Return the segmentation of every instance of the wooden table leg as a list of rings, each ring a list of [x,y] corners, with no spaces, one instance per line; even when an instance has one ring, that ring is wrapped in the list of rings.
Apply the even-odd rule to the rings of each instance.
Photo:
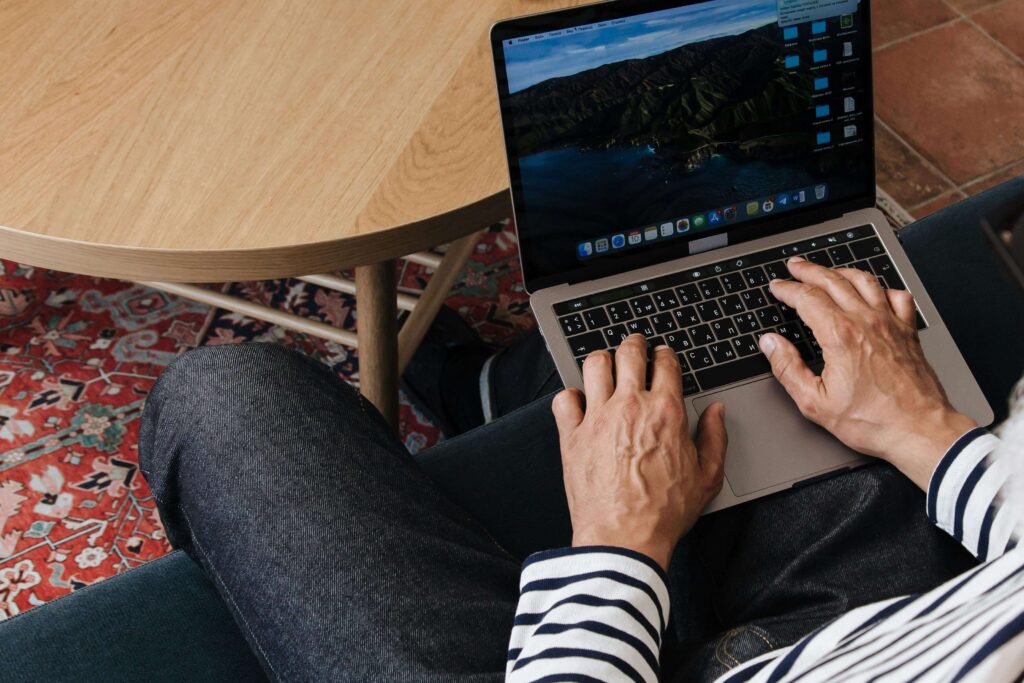
[[[451,243],[443,259],[431,277],[422,295],[411,313],[404,323],[398,335],[398,373],[403,373],[411,360],[445,300],[464,269],[483,233],[481,230]]]
[[[387,421],[397,430],[398,414],[398,376],[396,282],[395,261],[389,260],[380,263],[356,268],[355,273],[357,296],[357,327],[360,374],[360,390],[364,397],[374,404]]]

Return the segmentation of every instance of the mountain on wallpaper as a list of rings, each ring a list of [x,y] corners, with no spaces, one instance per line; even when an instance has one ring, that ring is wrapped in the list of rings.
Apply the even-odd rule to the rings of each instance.
[[[649,57],[612,63],[569,76],[549,79],[513,94],[510,101],[519,154],[525,156],[540,152],[575,147],[583,150],[647,146],[677,171],[695,171],[713,154],[773,161],[789,160],[807,151],[806,117],[811,101],[811,76],[784,67],[777,27],[771,24],[739,34],[690,44]],[[801,54],[802,63],[811,55]]]

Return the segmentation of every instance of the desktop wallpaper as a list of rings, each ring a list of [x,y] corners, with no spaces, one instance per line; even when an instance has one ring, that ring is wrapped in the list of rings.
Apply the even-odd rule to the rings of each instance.
[[[580,240],[669,221],[689,214],[828,181],[831,197],[863,191],[862,162],[839,145],[822,150],[815,140],[815,106],[822,95],[839,96],[860,86],[853,60],[847,68],[814,63],[814,51],[841,37],[839,16],[829,20],[829,33],[811,39],[809,24],[784,32],[778,23],[777,0],[720,0],[650,14],[630,22],[504,48],[509,92],[506,123],[514,139],[519,162],[523,208],[516,217],[527,240],[540,235],[545,246],[525,254],[539,272],[578,266],[576,245]],[[816,82],[826,70],[831,76],[829,93],[822,93]]]

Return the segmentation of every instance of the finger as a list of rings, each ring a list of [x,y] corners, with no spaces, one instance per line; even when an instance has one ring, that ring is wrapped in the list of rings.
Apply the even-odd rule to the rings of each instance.
[[[794,257],[787,261],[787,266],[794,277],[802,282],[813,285],[824,291],[840,307],[847,310],[854,310],[859,306],[864,306],[864,298],[850,280],[844,277],[833,270],[810,262],[798,257]]]
[[[668,393],[682,398],[682,376],[679,363],[675,353],[671,348],[665,345],[661,345],[654,349],[652,364],[652,370],[651,391]]]
[[[723,474],[724,461],[728,443],[728,436],[724,420],[725,406],[719,401],[708,406],[701,415],[697,426],[695,442],[702,470],[711,483],[720,483]]]
[[[813,330],[828,329],[836,318],[846,314],[825,291],[814,285],[795,281],[773,280],[769,285],[772,293],[775,297],[795,310],[803,321],[807,323]]]
[[[887,308],[889,304],[883,288],[875,276],[859,269],[853,268],[843,268],[833,270],[836,274],[850,282],[865,301],[874,308],[879,309]]]
[[[916,327],[916,309],[913,296],[907,290],[900,290],[886,289],[885,293],[889,304],[896,316],[903,322]]]
[[[822,393],[821,379],[810,370],[794,345],[779,334],[770,333],[760,337],[759,346],[770,362],[773,374],[805,415],[807,407],[814,406],[820,400]]]
[[[616,350],[615,357],[616,390],[621,389],[628,391],[641,391],[645,389],[647,341],[641,334],[635,334],[627,337]]]
[[[587,406],[597,407],[604,404],[611,396],[614,390],[614,382],[612,370],[612,361],[611,354],[607,351],[597,351],[588,355],[584,362],[583,371],[584,389],[586,397]]]
[[[584,418],[584,411],[581,401],[581,393],[578,389],[572,388],[558,393],[552,403],[552,408],[560,438],[564,440],[577,428]]]

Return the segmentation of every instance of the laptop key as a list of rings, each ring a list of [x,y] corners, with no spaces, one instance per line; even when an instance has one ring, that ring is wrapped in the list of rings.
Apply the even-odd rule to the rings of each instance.
[[[849,244],[853,254],[858,260],[864,260],[876,256],[884,254],[885,250],[880,240],[876,237],[872,237],[867,239],[856,241]]]
[[[736,353],[731,344],[727,340],[709,345],[708,349],[716,362],[721,363],[727,363],[737,358]]]
[[[787,321],[799,320],[799,316],[795,309],[792,308],[784,303],[780,302],[776,304],[781,313],[784,320]]]
[[[772,371],[767,359],[761,354],[749,356],[732,362],[696,371],[695,375],[700,385],[704,391],[751,378]]]
[[[671,313],[659,313],[650,317],[650,321],[656,332],[660,334],[677,329],[677,325]]]
[[[775,332],[797,345],[805,341],[806,336],[801,324],[794,322],[787,322],[775,328]]]
[[[635,315],[638,317],[646,316],[656,312],[656,307],[650,295],[643,295],[638,297],[631,299],[629,303]]]
[[[683,352],[691,349],[693,345],[685,331],[681,330],[667,333],[664,335],[665,343],[677,352]]]
[[[743,271],[743,275],[746,282],[749,287],[758,287],[767,284],[768,279],[763,268],[758,266]]]
[[[728,293],[732,293],[739,292],[747,288],[745,280],[740,273],[730,273],[724,275],[720,278],[724,289]]]
[[[764,269],[769,280],[780,279],[790,279],[792,276],[784,262],[778,261],[765,265]]]
[[[764,297],[760,288],[756,288],[743,292],[741,296],[748,310],[753,310],[761,308],[767,305],[768,303]]]
[[[688,373],[683,375],[682,380],[684,395],[689,395],[699,393],[700,390],[696,380],[693,374]]]
[[[665,311],[673,309],[679,306],[679,303],[673,290],[663,290],[652,295],[658,311]]]
[[[715,301],[707,301],[697,304],[696,307],[697,311],[702,321],[707,322],[720,319],[723,317],[723,313]]]
[[[645,338],[649,338],[655,336],[655,331],[649,320],[645,318],[631,320],[626,324],[626,328],[629,334],[642,334]]]
[[[634,318],[631,308],[625,301],[611,304],[607,307],[611,322],[616,323],[625,322]]]
[[[738,330],[742,333],[748,333],[758,331],[761,327],[757,315],[753,312],[747,312],[733,319]]]
[[[688,306],[674,311],[673,312],[679,327],[689,327],[700,323],[701,321],[694,306]]]
[[[713,365],[713,361],[706,347],[692,349],[684,353],[688,364],[691,369],[695,369],[707,368]]]
[[[831,258],[825,250],[819,250],[821,251],[816,251],[806,254],[804,258],[808,261],[824,267],[832,267],[833,263]]]
[[[624,325],[620,324],[616,325],[613,325],[602,330],[609,348],[617,347],[628,335],[629,333]]]
[[[759,348],[752,335],[745,335],[731,340],[732,345],[738,356],[743,357],[759,352]]]
[[[717,278],[712,278],[699,283],[698,284],[698,288],[705,299],[714,299],[725,294],[725,292],[721,284]]]
[[[875,274],[887,280],[890,274],[895,275],[895,268],[888,256],[884,255],[882,256],[878,256],[870,259],[869,262]]]
[[[843,244],[842,244],[828,248],[828,252],[836,266],[842,266],[848,264],[854,260],[853,255],[848,246]]]
[[[688,330],[687,331],[695,346],[703,346],[715,342],[716,340],[709,325],[705,324],[693,327]]]
[[[696,303],[701,300],[701,296],[696,284],[688,284],[676,288],[675,290],[678,301],[682,304],[687,305]]]
[[[757,311],[758,318],[763,328],[773,327],[782,323],[783,321],[781,314],[775,306],[770,306]]]
[[[582,312],[583,317],[589,329],[593,330],[607,327],[610,323],[608,316],[604,309],[599,307]]]
[[[746,308],[740,295],[738,294],[733,294],[722,298],[718,302],[720,307],[725,315],[735,315],[746,312]]]
[[[587,330],[582,314],[576,313],[559,318],[560,323],[566,336],[571,336]]]
[[[733,324],[731,318],[724,318],[726,319],[711,323],[712,330],[719,341],[738,336],[737,328]]]
[[[597,350],[601,350],[606,348],[605,337],[601,331],[593,331],[568,338],[570,348],[574,356],[578,356],[585,355]]]

